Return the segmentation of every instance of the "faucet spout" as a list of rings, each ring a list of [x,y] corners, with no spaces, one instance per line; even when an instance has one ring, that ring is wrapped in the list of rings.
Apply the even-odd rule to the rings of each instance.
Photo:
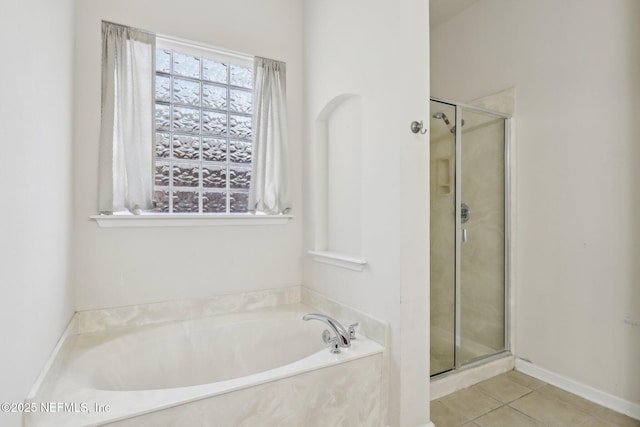
[[[350,334],[338,321],[326,315],[314,313],[310,313],[303,316],[303,320],[307,321],[310,320],[318,320],[328,325],[332,329],[336,336],[338,346],[341,347],[346,348],[350,347],[351,343]]]

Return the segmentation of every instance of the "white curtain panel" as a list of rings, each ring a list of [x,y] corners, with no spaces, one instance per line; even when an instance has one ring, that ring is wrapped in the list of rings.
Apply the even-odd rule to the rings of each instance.
[[[101,213],[128,212],[138,214],[152,207],[153,177],[153,129],[154,69],[155,35],[132,28],[104,22],[102,26],[103,49],[102,56],[102,115],[99,158],[99,209]]]
[[[249,209],[252,213],[279,214],[287,213],[291,208],[289,197],[288,168],[286,97],[286,63],[264,58],[254,57],[253,118],[253,151],[252,172],[249,199]]]

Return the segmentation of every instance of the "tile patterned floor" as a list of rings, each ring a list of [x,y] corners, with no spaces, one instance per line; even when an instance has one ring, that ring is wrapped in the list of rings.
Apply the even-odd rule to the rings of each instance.
[[[583,427],[640,427],[640,421],[615,412],[541,381],[516,371],[511,371],[431,402],[431,418],[436,427]]]

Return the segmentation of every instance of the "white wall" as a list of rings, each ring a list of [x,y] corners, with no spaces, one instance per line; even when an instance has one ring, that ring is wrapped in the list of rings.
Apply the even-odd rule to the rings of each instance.
[[[26,396],[72,314],[71,294],[68,274],[71,233],[71,163],[72,141],[73,1],[25,0],[3,4],[3,17],[0,29],[0,47],[3,57],[0,73],[1,90],[0,103],[0,126],[2,130],[3,150],[0,160],[0,175],[4,190],[0,203],[0,268],[2,272],[0,315],[3,333],[0,360],[0,402],[21,402]],[[4,426],[20,426],[20,415],[1,412],[0,424]]]
[[[452,20],[431,30],[432,95],[448,99],[467,101],[512,86],[516,87],[517,201],[516,212],[516,356],[531,360],[534,364],[634,403],[640,403],[640,262],[640,224],[637,219],[640,206],[639,140],[640,130],[640,3],[635,0],[538,0],[481,0]]]
[[[361,242],[361,229],[360,222],[361,216],[362,160],[362,103],[360,97],[355,96],[345,100],[332,111],[326,122],[327,129],[326,134],[326,166],[330,167],[326,175],[327,185],[327,246],[327,250],[360,256],[362,251]]]
[[[302,200],[301,196],[302,76],[302,5],[297,0],[276,0],[265,2],[258,0],[185,0],[179,4],[166,0],[78,0],[76,8],[76,96],[74,169],[76,202],[74,279],[78,310],[299,285],[301,281]],[[101,229],[88,218],[97,211],[97,162],[100,107],[101,19],[219,47],[280,60],[287,63],[287,82],[292,180],[294,184],[292,194],[295,218],[288,225],[129,229]]]
[[[306,113],[304,250],[317,248],[316,224],[326,213],[326,206],[319,206],[317,189],[327,185],[317,181],[323,174],[316,161],[320,147],[317,132],[317,121],[326,105],[338,96],[349,94],[361,96],[361,217],[359,221],[362,253],[348,255],[361,255],[369,262],[362,273],[318,263],[307,255],[304,265],[304,284],[317,292],[389,322],[391,329],[390,424],[394,426],[417,426],[429,421],[428,396],[428,263],[429,258],[428,239],[429,209],[428,136],[416,136],[409,132],[411,120],[428,120],[428,3],[417,0],[404,0],[395,2],[358,0],[347,2],[336,0],[307,0],[305,4],[305,77]],[[353,178],[345,175],[337,180]]]

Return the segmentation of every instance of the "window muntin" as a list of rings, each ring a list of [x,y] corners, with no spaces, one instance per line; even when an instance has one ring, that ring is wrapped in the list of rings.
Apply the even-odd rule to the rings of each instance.
[[[219,52],[205,50],[195,46],[158,39],[156,52],[155,149],[154,211],[168,213],[247,213],[249,189],[251,179],[252,137],[252,70],[250,58],[227,57]]]

